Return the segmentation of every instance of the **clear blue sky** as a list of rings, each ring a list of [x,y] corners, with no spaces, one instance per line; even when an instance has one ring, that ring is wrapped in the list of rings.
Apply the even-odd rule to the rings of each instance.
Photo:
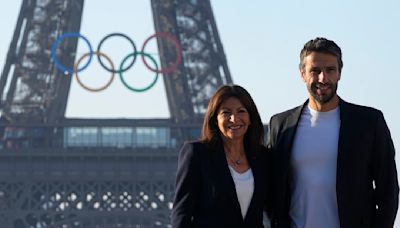
[[[267,123],[271,115],[301,104],[307,98],[306,89],[298,74],[299,53],[305,42],[318,36],[323,36],[333,40],[342,48],[344,65],[341,81],[339,83],[338,94],[347,101],[377,108],[383,111],[398,152],[400,145],[400,113],[399,104],[400,92],[400,75],[396,68],[400,65],[400,0],[355,0],[351,1],[343,0],[329,1],[325,0],[279,1],[254,0],[250,1],[226,0],[212,0],[213,9],[233,80],[248,89],[257,103],[263,122]],[[73,82],[67,113],[68,117],[130,117],[134,118],[169,117],[162,80],[158,82],[154,89],[146,93],[134,94],[126,90],[117,77],[110,89],[100,94],[87,93]],[[103,36],[112,32],[121,32],[130,35],[140,47],[145,38],[154,33],[149,0],[136,1],[128,0],[86,0],[81,30],[91,41],[95,47]],[[21,2],[22,1],[4,1],[0,8],[0,24],[2,31],[0,38],[0,66],[3,66]],[[118,51],[129,49],[128,45],[118,41],[110,42],[107,51],[115,59],[127,55]],[[131,83],[140,83],[153,75],[138,64],[132,72],[136,81]],[[109,75],[94,65],[82,73],[82,77],[92,74],[103,80],[99,82],[86,81],[90,83],[102,83]],[[85,46],[80,42],[78,52],[82,53],[86,52]],[[155,48],[150,47],[149,52],[156,52]]]

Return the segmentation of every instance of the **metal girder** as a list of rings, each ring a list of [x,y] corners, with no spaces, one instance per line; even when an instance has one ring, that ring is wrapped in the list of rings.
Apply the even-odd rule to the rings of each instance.
[[[61,72],[55,69],[54,65],[51,61],[51,47],[56,38],[65,32],[79,32],[83,7],[83,0],[65,1],[67,0],[24,0],[22,4],[15,31],[9,50],[5,66],[1,76],[0,84],[1,108],[4,116],[6,116],[10,122],[17,123],[25,122],[30,123],[34,122],[39,123],[43,123],[54,122],[64,117],[71,79],[71,75],[65,75]],[[73,65],[77,44],[77,39],[70,39],[67,41],[63,42],[60,48],[63,54],[60,58],[63,63]],[[6,86],[8,79],[9,87]]]
[[[164,75],[165,84],[171,115],[178,122],[192,122],[202,118],[206,110],[209,99],[217,88],[224,84],[231,84],[232,82],[227,63],[212,12],[210,1],[202,0],[152,0],[153,14],[155,26],[157,32],[167,32],[173,35],[179,39],[182,49],[182,62],[176,71]],[[166,68],[177,59],[177,54],[170,42],[160,39],[158,43],[161,57],[161,65]]]

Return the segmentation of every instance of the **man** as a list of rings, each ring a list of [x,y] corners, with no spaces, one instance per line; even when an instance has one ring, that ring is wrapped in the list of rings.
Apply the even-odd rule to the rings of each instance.
[[[308,90],[308,99],[303,105],[274,116],[270,119],[269,143],[274,155],[274,199],[275,211],[271,217],[271,227],[316,228],[365,228],[369,227],[380,228],[393,227],[398,205],[398,184],[395,160],[395,152],[390,133],[381,111],[372,108],[349,103],[341,99],[336,93],[343,65],[341,49],[337,44],[324,38],[317,38],[306,43],[300,54],[300,75]]]

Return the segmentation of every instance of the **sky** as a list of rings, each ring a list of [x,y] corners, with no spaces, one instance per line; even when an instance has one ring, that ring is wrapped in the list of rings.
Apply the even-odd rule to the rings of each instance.
[[[231,0],[211,0],[214,14],[233,82],[246,88],[254,98],[264,123],[267,123],[272,115],[302,104],[307,98],[307,90],[298,73],[299,53],[305,42],[316,37],[325,37],[334,41],[342,48],[344,65],[338,89],[339,96],[346,101],[380,109],[384,114],[398,152],[400,145],[400,113],[399,104],[400,92],[400,75],[395,66],[400,66],[400,1],[394,0],[335,0],[272,1],[258,0],[247,1]],[[155,86],[147,92],[135,93],[125,89],[117,77],[108,90],[100,93],[91,93],[84,90],[73,80],[66,113],[66,117],[95,118],[169,118],[168,105],[161,76]],[[140,48],[145,39],[154,33],[150,4],[150,0],[85,0],[85,5],[81,28],[81,33],[88,37],[93,46],[97,47],[98,42],[108,33],[119,32],[129,35]],[[22,0],[3,1],[0,8],[0,25],[2,32],[0,39],[0,66],[3,66]],[[93,61],[88,70],[82,72],[81,77],[93,86],[99,85],[107,80],[110,74],[103,70]],[[103,50],[114,59],[122,58],[127,54],[120,51],[130,49],[129,44],[123,40],[114,39],[108,41]],[[126,73],[135,75],[130,83],[139,86],[145,86],[154,75],[141,64],[135,64],[135,68]],[[88,48],[81,41],[78,46],[78,54],[84,54]],[[156,54],[155,42],[149,44],[147,52]],[[89,80],[90,75],[96,75],[96,80]],[[400,218],[395,225],[400,228]],[[400,158],[397,154],[396,159],[399,165]]]

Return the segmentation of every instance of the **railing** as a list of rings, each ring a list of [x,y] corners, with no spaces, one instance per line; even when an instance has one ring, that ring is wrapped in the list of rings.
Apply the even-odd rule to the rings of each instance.
[[[0,149],[46,148],[61,148],[65,149],[72,148],[112,148],[116,149],[137,148],[177,148],[184,140],[191,140],[199,138],[201,125],[173,125],[166,122],[154,122],[150,121],[144,122],[126,122],[125,126],[122,122],[115,121],[111,123],[107,121],[102,122],[84,121],[78,122],[55,125],[16,125],[4,124],[0,125]]]

